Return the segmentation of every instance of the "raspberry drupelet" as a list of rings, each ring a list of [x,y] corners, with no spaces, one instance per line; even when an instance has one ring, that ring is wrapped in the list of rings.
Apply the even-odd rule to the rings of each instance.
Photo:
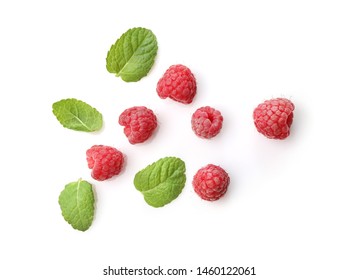
[[[184,104],[190,104],[193,100],[196,94],[197,89],[196,80],[194,76],[189,68],[180,64],[176,64],[178,65],[173,65],[168,68],[160,80],[158,81],[156,90],[160,98],[164,99],[168,97],[175,101],[180,102]]]
[[[194,190],[202,199],[210,201],[214,201],[220,199],[227,191],[230,182],[230,178],[228,174],[224,169],[219,166],[211,164],[208,165],[198,170],[193,179],[192,183]]]
[[[222,127],[223,119],[222,115],[221,115],[220,111],[208,106],[200,108],[196,110],[192,116],[191,122],[192,128],[195,134],[199,137],[209,139],[217,135],[220,131]]]
[[[282,140],[286,138],[290,135],[290,128],[292,124],[293,120],[293,112],[295,107],[293,103],[288,99],[284,98],[276,98],[267,100],[257,106],[254,111],[253,114],[254,123],[258,132],[264,135],[268,138],[273,139],[278,139]]]
[[[141,143],[147,140],[153,133],[157,126],[157,119],[153,111],[144,106],[135,106],[125,110],[119,117],[119,121],[118,121],[120,125],[124,126],[124,132],[128,139],[131,144]]]
[[[86,151],[86,154],[88,166],[92,170],[91,175],[95,180],[102,181],[106,180],[114,176],[119,174],[122,168],[124,160],[123,154],[120,151],[113,147],[101,145],[95,145]]]

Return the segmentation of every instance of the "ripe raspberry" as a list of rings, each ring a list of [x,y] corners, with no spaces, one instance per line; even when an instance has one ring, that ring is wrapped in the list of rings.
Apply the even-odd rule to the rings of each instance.
[[[219,166],[214,165],[210,164],[206,166],[198,170],[198,171],[195,175],[192,183],[195,191],[202,199],[210,201],[214,201],[219,199],[226,193],[230,180],[228,173],[224,169]]]
[[[269,138],[274,139],[284,139],[288,137],[290,133],[290,127],[293,121],[293,117],[294,105],[291,101],[285,98],[274,98],[276,99],[267,100],[263,103],[257,106],[253,113],[254,122],[258,132],[262,133],[264,135]]]
[[[196,135],[202,138],[210,139],[218,134],[222,128],[223,118],[220,111],[214,109],[208,106],[202,107],[196,110],[192,116],[191,122],[192,128]]]
[[[119,117],[119,124],[124,126],[124,132],[128,139],[131,144],[135,144],[144,142],[150,137],[157,126],[157,119],[153,111],[143,106],[137,106],[126,109]]]
[[[164,99],[168,97],[176,101],[186,104],[190,104],[196,94],[197,87],[195,78],[190,69],[183,65],[178,64],[170,66],[168,70],[164,74],[162,78],[158,81],[157,86],[157,92],[160,98]]]
[[[95,180],[102,181],[110,178],[114,176],[119,174],[122,168],[123,163],[124,159],[123,158],[123,154],[118,150],[114,148],[109,146],[99,145],[95,145],[88,149],[86,153],[88,166],[92,171],[91,175]]]

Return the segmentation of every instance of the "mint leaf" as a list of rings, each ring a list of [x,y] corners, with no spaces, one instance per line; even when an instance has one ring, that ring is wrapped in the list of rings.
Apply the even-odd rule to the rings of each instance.
[[[137,190],[142,193],[146,202],[153,207],[161,207],[169,203],[178,197],[185,185],[186,180],[185,169],[185,163],[180,158],[172,157],[165,157],[153,163],[137,173],[134,179],[134,184]]]
[[[94,204],[95,200],[91,184],[86,181],[80,179],[76,182],[73,182],[66,185],[64,189],[61,193],[59,197],[59,202],[62,212],[63,217],[73,228],[82,231],[86,231],[91,225],[93,220],[94,214]]]
[[[61,124],[66,128],[78,131],[82,131],[89,132],[97,131],[101,129],[103,123],[102,116],[97,110],[86,103],[76,99],[72,98],[70,99],[66,99],[53,103],[52,107],[53,113]]]
[[[144,28],[132,28],[123,34],[111,47],[107,54],[106,65],[108,72],[116,74],[117,78],[119,75],[125,82],[135,82],[146,76],[154,63],[158,48],[156,38],[152,31]]]

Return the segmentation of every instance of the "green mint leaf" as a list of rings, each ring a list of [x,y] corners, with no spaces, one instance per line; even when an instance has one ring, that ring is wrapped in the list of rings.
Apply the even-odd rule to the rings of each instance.
[[[94,216],[94,204],[95,200],[91,184],[86,181],[80,179],[76,182],[73,182],[66,185],[64,189],[61,193],[58,200],[61,208],[63,217],[73,228],[81,231],[85,231],[91,226]]]
[[[152,31],[144,28],[132,28],[123,34],[111,47],[107,54],[106,65],[108,72],[116,74],[116,76],[120,76],[125,82],[135,82],[146,76],[154,63],[158,48],[156,36],[154,35]]]
[[[185,163],[180,158],[172,157],[165,157],[153,163],[137,173],[134,179],[134,184],[137,190],[142,193],[146,202],[153,207],[161,207],[169,203],[178,197],[185,185],[186,180],[185,169]]]
[[[66,128],[78,131],[82,131],[89,132],[97,131],[101,129],[103,123],[102,116],[97,110],[86,103],[76,99],[72,98],[70,99],[66,99],[53,103],[52,107],[53,113],[61,124]]]

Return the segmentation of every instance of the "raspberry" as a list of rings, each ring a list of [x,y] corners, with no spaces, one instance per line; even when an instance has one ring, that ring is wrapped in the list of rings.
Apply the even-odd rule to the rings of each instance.
[[[263,103],[257,106],[253,113],[254,122],[258,132],[262,133],[264,135],[269,138],[274,139],[284,139],[288,137],[290,133],[290,127],[293,121],[293,117],[294,105],[291,101],[285,98],[274,98],[276,99],[267,100]]]
[[[168,97],[176,101],[186,104],[190,104],[196,94],[197,87],[195,78],[189,68],[183,65],[178,64],[170,66],[168,70],[164,74],[162,78],[158,81],[156,90],[160,98],[164,99]]]
[[[192,128],[196,135],[202,138],[210,139],[218,134],[222,128],[223,118],[220,111],[214,109],[208,106],[202,107],[196,110],[192,116],[191,122]]]
[[[95,145],[88,149],[86,153],[88,166],[92,171],[91,175],[94,179],[99,181],[103,181],[112,177],[119,174],[122,168],[123,162],[124,161],[123,154],[118,150],[114,148],[109,146],[99,145]]]
[[[222,168],[218,166],[212,164],[208,164],[208,165],[198,170],[194,177],[192,184],[193,184],[194,190],[202,199],[210,201],[214,201],[219,199],[226,193],[230,180],[228,173]]]
[[[137,106],[126,109],[119,117],[119,124],[124,126],[124,132],[128,139],[131,144],[135,144],[144,142],[150,137],[157,126],[157,119],[153,111],[143,106]]]

